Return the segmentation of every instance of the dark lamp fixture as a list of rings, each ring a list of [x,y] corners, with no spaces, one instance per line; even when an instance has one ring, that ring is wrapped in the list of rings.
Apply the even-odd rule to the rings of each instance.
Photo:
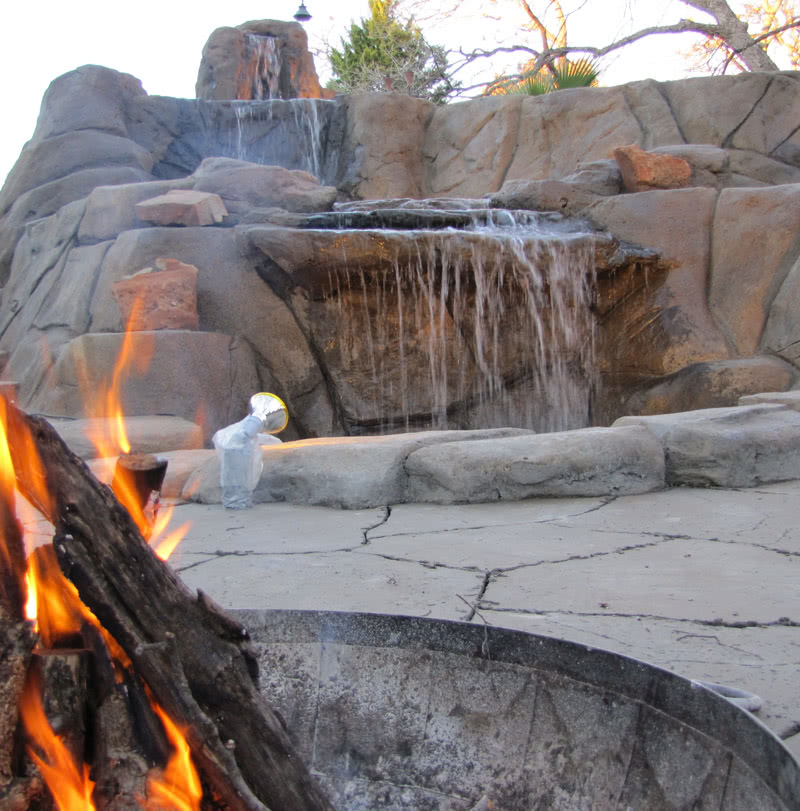
[[[299,22],[305,22],[311,19],[311,15],[306,8],[304,3],[301,2],[297,12],[293,15],[295,20]]]

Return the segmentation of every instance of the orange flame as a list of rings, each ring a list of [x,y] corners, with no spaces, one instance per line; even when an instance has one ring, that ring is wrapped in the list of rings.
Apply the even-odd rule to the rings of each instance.
[[[29,677],[24,690],[20,707],[20,715],[26,731],[33,743],[28,745],[28,751],[42,775],[53,797],[59,811],[95,811],[95,806],[91,799],[94,783],[89,778],[89,767],[84,764],[80,770],[60,737],[54,734],[47,719],[42,705],[39,681],[36,677]]]
[[[192,762],[189,746],[184,735],[159,705],[153,702],[153,708],[161,720],[168,739],[174,750],[160,780],[151,775],[148,784],[148,811],[199,811],[203,790],[198,774]]]
[[[110,459],[121,453],[130,453],[132,448],[127,431],[121,400],[121,392],[123,381],[132,367],[141,372],[145,372],[152,358],[153,341],[144,333],[133,328],[139,320],[143,304],[141,298],[136,298],[134,302],[128,319],[120,352],[114,367],[110,383],[100,395],[90,391],[89,381],[84,378],[82,384],[86,412],[97,420],[87,428],[87,436],[96,448],[99,458]],[[184,537],[190,525],[186,523],[177,529],[165,534],[173,509],[160,509],[153,527],[145,513],[131,478],[119,474],[114,483],[115,494],[160,559],[166,560]]]
[[[82,601],[74,584],[61,573],[54,547],[48,545],[29,555],[24,579],[26,617],[36,623],[43,647],[57,647],[89,622],[99,630],[116,665],[118,679],[122,679],[122,670],[133,666],[123,649]],[[51,793],[59,811],[95,811],[92,795],[94,784],[89,778],[89,767],[77,765],[61,739],[52,731],[43,709],[39,679],[30,676],[20,706],[20,718],[30,740],[29,750]],[[120,393],[125,374],[135,364],[146,368],[151,356],[151,346],[143,336],[133,336],[130,326],[136,321],[141,304],[135,302],[109,386],[99,397],[86,398],[88,415],[99,418],[90,437],[101,457],[107,458],[131,451],[122,409]],[[148,797],[144,806],[151,811],[200,811],[202,788],[185,736],[151,697],[154,710],[160,718],[173,751],[165,769],[148,781]],[[12,460],[7,438],[5,401],[0,398],[0,488],[13,494],[16,480],[14,462],[26,466],[26,478],[37,485],[31,499],[46,514],[52,514],[45,473],[37,453],[35,441],[24,425],[19,425],[20,436],[15,436],[15,455]],[[169,529],[174,507],[159,511],[149,540],[156,555],[165,561],[189,529],[188,523],[174,530]],[[124,481],[120,499],[144,534],[150,534],[150,527],[133,487]],[[0,537],[0,564],[11,561],[11,552]],[[88,376],[84,368],[81,381],[84,394],[88,393]]]
[[[28,558],[28,569],[26,575],[28,586],[28,600],[26,606],[27,619],[34,621],[44,648],[59,648],[59,642],[79,632],[84,622],[88,622],[99,630],[112,657],[122,667],[129,668],[131,664],[129,657],[113,636],[105,629],[92,611],[83,603],[74,584],[64,576],[58,564],[54,547],[41,548]]]
[[[134,301],[126,327],[121,348],[113,370],[110,383],[104,385],[105,390],[99,394],[92,390],[92,386],[83,369],[81,385],[86,413],[91,417],[103,419],[88,428],[87,435],[96,448],[100,457],[111,457],[121,453],[130,453],[131,447],[125,424],[121,400],[122,383],[132,367],[141,372],[146,371],[152,357],[153,349],[153,341],[143,333],[134,331],[133,327],[139,318],[142,307],[142,300],[138,298]]]

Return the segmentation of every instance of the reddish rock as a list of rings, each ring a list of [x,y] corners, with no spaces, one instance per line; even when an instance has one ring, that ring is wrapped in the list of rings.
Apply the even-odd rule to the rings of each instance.
[[[674,155],[646,152],[637,145],[631,145],[616,148],[613,153],[621,172],[625,191],[636,192],[658,189],[674,189],[689,186],[692,172],[690,164],[685,160]]]
[[[174,259],[156,259],[157,270],[147,268],[114,283],[112,293],[119,307],[123,321],[134,331],[169,329],[198,330],[197,298],[196,293],[197,268]]]
[[[220,223],[228,213],[222,200],[216,193],[179,189],[170,191],[163,195],[140,202],[135,205],[136,214],[139,219],[159,225],[205,226]]]

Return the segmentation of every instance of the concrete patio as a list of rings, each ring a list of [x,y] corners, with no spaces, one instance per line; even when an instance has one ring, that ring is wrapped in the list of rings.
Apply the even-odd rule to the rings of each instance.
[[[356,510],[276,503],[260,504],[247,511],[227,511],[218,505],[180,504],[172,523],[191,522],[192,527],[170,562],[189,587],[202,589],[225,607],[320,609],[405,614],[485,623],[560,637],[635,657],[694,679],[716,682],[758,694],[765,702],[756,716],[781,737],[797,759],[800,755],[800,703],[797,698],[797,675],[800,668],[800,592],[797,569],[800,559],[800,530],[797,519],[800,482],[795,481],[746,489],[671,488],[643,495],[599,498],[534,499],[516,502],[446,506],[411,504]]]

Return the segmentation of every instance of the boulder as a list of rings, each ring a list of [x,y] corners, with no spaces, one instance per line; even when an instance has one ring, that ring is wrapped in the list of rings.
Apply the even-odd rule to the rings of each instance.
[[[101,167],[81,170],[33,189],[21,195],[13,204],[8,212],[0,220],[0,284],[5,284],[8,278],[16,244],[22,236],[25,223],[50,216],[69,203],[82,200],[97,186],[123,184],[152,180],[152,176],[139,169],[131,167]]]
[[[660,87],[672,111],[682,136],[681,140],[691,144],[707,144],[720,147],[728,144],[730,138],[750,116],[772,81],[772,75],[763,73],[745,73],[739,76],[700,77],[677,81],[660,83]]]
[[[262,389],[276,391],[286,402],[301,435],[328,435],[341,432],[341,427],[317,361],[292,312],[255,270],[254,263],[239,252],[233,229],[199,228],[149,228],[123,232],[109,249],[97,280],[92,301],[92,331],[121,331],[123,324],[111,293],[113,283],[143,267],[154,265],[159,257],[171,256],[198,267],[197,286],[199,329],[240,336],[254,351]]]
[[[158,269],[146,268],[113,284],[112,293],[119,307],[122,319],[128,330],[136,331],[166,329],[198,330],[197,298],[196,293],[198,269],[194,266],[182,263],[174,259],[158,259],[155,264]]]
[[[295,212],[313,212],[329,210],[336,198],[336,189],[329,186],[322,186],[312,174],[301,170],[290,170],[277,166],[264,166],[230,158],[206,158],[194,174],[194,192],[211,192],[222,198],[226,207],[232,212],[246,211],[254,207],[276,207]]]
[[[791,365],[775,357],[756,357],[752,358],[693,364],[685,368],[630,398],[625,407],[628,413],[645,415],[676,412],[737,405],[743,396],[757,392],[787,390],[793,383],[796,373]]]
[[[692,173],[691,167],[688,162],[677,156],[666,154],[656,154],[644,151],[636,144],[615,148],[613,154],[620,168],[626,192],[637,192],[655,189],[674,189],[688,186]]]
[[[800,168],[800,160],[791,160],[792,156],[786,146],[792,143],[796,149],[800,142],[797,130],[797,122],[800,117],[800,98],[798,91],[796,74],[771,76],[767,90],[758,100],[748,117],[732,136],[730,145],[735,149],[746,150],[792,162],[794,166]],[[780,154],[775,153],[782,148]]]
[[[771,305],[761,344],[764,350],[773,352],[794,365],[796,368],[800,368],[800,320],[797,315],[800,311],[800,256],[789,271]]]
[[[91,243],[115,238],[124,231],[142,227],[142,221],[137,217],[135,205],[142,201],[163,195],[172,190],[192,188],[193,178],[185,178],[176,180],[144,182],[111,186],[100,186],[92,190],[86,201],[86,210],[78,232],[78,241],[82,244]]]
[[[405,465],[410,455],[420,448],[479,439],[494,441],[510,436],[527,435],[531,432],[512,429],[490,429],[478,431],[440,431],[367,437],[344,437],[316,439],[264,446],[262,452],[264,467],[260,480],[253,493],[254,502],[283,502],[313,504],[358,509],[380,506],[406,501],[407,475]],[[189,478],[183,493],[183,498],[204,503],[221,503],[220,469],[218,460],[212,459]]]
[[[442,503],[470,503],[538,497],[577,497],[639,494],[664,488],[664,455],[660,443],[648,432],[639,428],[630,429],[588,428],[574,431],[460,442],[423,448],[411,454],[404,465],[409,476],[407,501]]]
[[[53,80],[44,95],[33,139],[37,141],[74,131],[93,130],[124,137],[129,136],[127,107],[131,100],[146,95],[140,80],[130,75],[97,65],[84,65]]]
[[[249,398],[261,388],[252,351],[243,343],[218,333],[169,330],[131,333],[129,337],[131,359],[120,384],[120,400],[124,414],[132,416],[150,415],[157,409],[159,413],[178,417],[201,424],[205,441],[219,428],[242,418],[248,411]],[[118,333],[85,334],[69,342],[61,352],[51,370],[50,386],[33,399],[30,409],[56,416],[88,416],[95,412],[103,392],[110,385],[125,335]]]
[[[426,191],[431,196],[440,195],[474,197],[499,190],[512,159],[517,142],[522,96],[493,96],[470,101],[436,107],[426,128],[423,148],[426,161]]]
[[[624,241],[654,249],[661,258],[662,266],[669,269],[659,286],[646,296],[624,300],[601,318],[598,355],[604,373],[648,375],[657,377],[675,372],[693,363],[721,360],[729,357],[729,349],[712,318],[706,303],[707,278],[710,261],[710,237],[717,194],[711,189],[697,188],[643,192],[599,199],[585,211],[591,220]]]
[[[344,171],[336,186],[354,198],[371,199],[412,197],[417,198],[426,196],[426,169],[425,152],[423,147],[425,126],[434,109],[431,102],[396,93],[353,94],[346,98],[347,124],[342,146]]]
[[[523,97],[517,143],[511,163],[505,176],[505,180],[559,178],[574,172],[582,162],[609,158],[613,149],[621,144],[638,143],[642,137],[642,128],[626,103],[624,91],[618,87],[604,88],[580,88],[565,90],[536,97]]]
[[[772,302],[798,256],[798,238],[800,234],[800,183],[761,189],[726,189],[720,193],[714,217],[711,272],[708,299],[712,314],[741,357],[757,353]]]
[[[800,411],[800,390],[790,390],[792,391],[764,392],[742,396],[739,400],[738,405],[744,406],[761,404],[766,403],[780,404],[791,408],[796,411]]]
[[[166,194],[136,203],[134,207],[138,219],[158,225],[208,226],[220,223],[228,213],[221,199],[217,194],[194,190],[170,189]]]
[[[745,150],[729,149],[730,165],[732,176],[731,186],[755,186],[776,185],[792,183],[800,183],[800,168],[788,165],[781,160],[773,159],[753,150]]]
[[[687,162],[691,168],[691,178],[689,184],[694,187],[701,186],[707,186],[718,189],[731,185],[730,156],[727,150],[716,146],[704,144],[678,144],[653,148],[652,153],[658,155],[670,155],[681,159]]]
[[[83,169],[113,166],[127,166],[149,173],[153,166],[153,158],[149,152],[128,138],[94,130],[82,130],[66,133],[39,141],[32,141],[24,148],[0,192],[0,215],[8,210],[15,200],[28,191]]]
[[[666,483],[671,486],[753,487],[763,484],[800,478],[800,413],[777,403],[729,408],[717,408],[653,416],[627,416],[616,420],[614,427],[642,425],[654,433],[664,446],[666,462]]]
[[[213,32],[204,47],[196,85],[196,98],[214,100],[268,98],[321,98],[321,89],[312,57],[308,50],[307,35],[300,23],[269,20],[247,22],[236,27],[221,27]],[[267,39],[274,41],[270,48],[275,54],[274,95],[253,93],[253,84],[259,86],[261,82],[243,81],[244,76],[251,77],[256,73],[260,79],[264,68],[258,65],[259,56],[263,54],[260,41]]]
[[[133,453],[160,454],[162,452],[203,448],[203,432],[200,426],[187,420],[172,416],[126,416],[124,420],[125,430]],[[63,419],[48,417],[49,421],[73,453],[85,460],[98,458],[97,442],[106,447],[113,447],[116,424],[113,420],[101,418]]]
[[[599,197],[617,195],[622,189],[622,180],[620,171],[615,161],[607,160],[589,162],[572,173],[561,179],[533,180],[511,180],[505,182],[499,192],[489,195],[491,207],[502,208],[547,211],[557,211],[569,216],[579,214]]]

